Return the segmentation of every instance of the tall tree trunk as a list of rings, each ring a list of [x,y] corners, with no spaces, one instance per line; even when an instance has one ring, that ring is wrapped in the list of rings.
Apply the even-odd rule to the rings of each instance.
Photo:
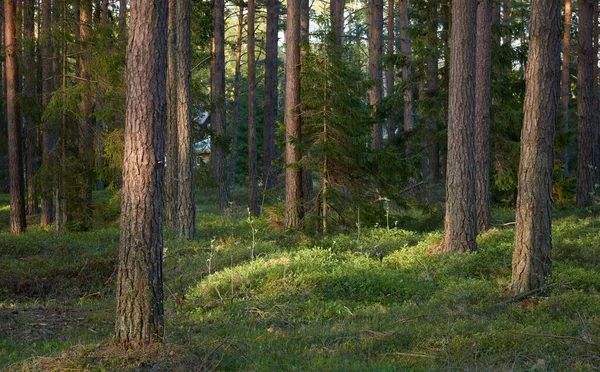
[[[301,203],[302,183],[301,171],[297,165],[301,158],[300,151],[293,142],[301,140],[300,114],[299,110],[300,100],[300,0],[288,0],[287,7],[286,56],[284,124],[286,129],[285,138],[286,147],[285,152],[286,163],[285,176],[285,213],[284,224],[286,228],[295,228],[300,227],[303,216]]]
[[[369,92],[369,102],[372,107],[372,115],[376,118],[376,110],[381,100],[381,63],[382,41],[383,15],[383,0],[369,0],[368,7],[368,15],[369,19],[368,26],[368,70],[369,78],[374,82]],[[374,123],[372,131],[372,138],[371,149],[379,149],[383,146],[382,129],[381,123]]]
[[[25,147],[27,191],[27,215],[34,215],[38,213],[38,203],[35,185],[32,178],[37,170],[37,153],[38,131],[37,119],[32,112],[33,107],[37,106],[36,96],[37,86],[37,74],[33,73],[36,69],[35,52],[35,22],[34,18],[35,10],[35,2],[32,0],[24,0],[23,9],[23,27],[24,33],[23,54],[23,66],[25,70],[30,72],[23,75],[23,90],[24,102],[30,106],[30,111],[23,110],[23,117],[25,133]]]
[[[387,31],[387,54],[391,56],[394,52],[395,33],[394,32],[394,4],[395,0],[388,0],[388,8]],[[386,87],[386,96],[389,97],[393,96],[395,75],[394,68],[394,64],[389,63],[386,69],[385,81]],[[387,117],[386,128],[388,138],[391,138],[395,135],[396,125],[390,115]]]
[[[335,40],[338,45],[342,45],[343,41],[344,33],[344,16],[345,0],[330,0],[330,16],[332,31],[334,35]]]
[[[477,227],[478,233],[487,230],[490,226],[490,133],[491,73],[492,39],[492,0],[480,0],[477,11],[476,64],[476,91],[475,114],[475,137],[476,159],[476,197]]]
[[[178,145],[178,193],[177,234],[179,238],[190,240],[195,239],[195,205],[194,158],[192,150],[193,146],[192,136],[191,105],[191,22],[190,14],[191,10],[190,0],[179,0],[176,8],[177,20],[177,121]]]
[[[446,191],[445,241],[443,251],[447,253],[456,252],[476,251],[475,166],[473,160],[475,156],[475,76],[477,0],[460,0],[452,2],[452,21],[450,47],[449,111],[448,128],[448,142]]]
[[[109,14],[109,0],[102,0],[101,15],[101,25],[104,27],[108,26]]]
[[[256,127],[256,99],[255,95],[256,91],[255,51],[255,7],[254,0],[248,0],[248,51],[247,55],[248,79],[248,148],[249,194],[249,211],[252,216],[258,216],[260,212],[259,207],[258,177],[257,162]]]
[[[598,53],[593,47],[593,0],[579,0],[578,57],[577,78],[578,82],[577,106],[578,110],[578,155],[577,184],[577,205],[582,208],[593,204],[597,169],[595,169],[596,162],[594,158],[597,153],[598,139],[594,137],[595,129],[594,99],[596,92],[596,83],[593,79],[594,73],[594,53]]]
[[[276,183],[277,171],[276,167],[272,164],[276,157],[276,149],[275,144],[278,92],[278,44],[279,0],[268,0],[267,7],[266,33],[265,76],[264,116],[263,131],[263,182],[265,189],[271,189]]]
[[[42,64],[42,104],[44,110],[49,103],[54,88],[53,77],[51,18],[51,0],[42,0],[40,41]],[[45,168],[50,170],[55,164],[55,157],[56,135],[54,123],[50,119],[46,119],[42,125],[42,161]],[[40,221],[40,227],[45,228],[51,225],[53,221],[53,203],[52,198],[53,182],[48,178],[42,185],[42,197]]]
[[[94,160],[94,145],[91,115],[92,111],[92,92],[88,65],[90,61],[89,44],[89,35],[91,28],[91,18],[92,5],[89,0],[84,0],[80,7],[80,39],[81,47],[79,63],[80,65],[80,83],[83,87],[80,104],[81,118],[79,122],[79,141],[78,146],[79,158],[82,163],[85,179],[81,189],[81,199],[82,203],[76,213],[79,218],[79,222],[86,224],[90,214],[92,191]]]
[[[169,0],[168,29],[167,76],[167,124],[166,153],[167,163],[165,179],[165,221],[168,226],[175,230],[177,225],[178,201],[178,188],[179,182],[178,177],[179,169],[178,146],[177,95],[177,63],[176,24],[177,14],[176,16],[177,0]]]
[[[15,18],[16,7],[15,6],[15,0],[4,0],[4,22],[5,44],[6,68],[6,80],[7,90],[6,94],[7,106],[8,141],[9,145],[9,178],[10,200],[10,229],[12,234],[20,234],[26,230],[26,215],[24,193],[23,164],[21,140],[22,140],[21,127],[17,103],[18,85],[18,79],[17,59],[18,47],[16,35]]]
[[[132,0],[130,28],[127,55],[127,93],[122,197],[121,206],[121,233],[118,270],[115,331],[117,340],[122,346],[131,347],[162,341],[164,334],[164,318],[162,272],[163,242],[163,198],[166,115],[166,81],[168,0]]]
[[[217,184],[218,192],[217,196],[219,208],[223,210],[229,207],[229,188],[226,169],[226,150],[223,145],[226,134],[225,90],[225,50],[224,52],[225,41],[224,0],[214,0],[213,11],[212,63],[211,68],[211,95],[213,106],[213,112],[211,118],[211,124],[214,134],[211,144],[211,160],[213,167],[213,178]]]
[[[399,0],[399,20],[400,32],[401,52],[404,59],[405,63],[402,69],[402,78],[405,85],[404,97],[404,133],[411,132],[414,128],[414,111],[413,94],[411,86],[412,71],[411,62],[411,42],[407,31],[409,26],[408,11],[408,0]]]
[[[67,203],[64,186],[65,182],[66,142],[66,113],[67,97],[66,93],[67,51],[67,28],[65,20],[66,16],[67,5],[65,0],[53,2],[53,21],[56,32],[60,34],[60,46],[57,44],[54,49],[54,74],[57,86],[61,86],[61,98],[62,108],[60,114],[57,115],[57,137],[58,139],[56,149],[57,167],[54,173],[54,205],[55,213],[54,222],[55,232],[61,232],[67,220],[66,208],[67,210]],[[79,13],[76,13],[78,18]]]
[[[305,63],[305,59],[307,55],[309,42],[310,18],[310,0],[300,0],[300,41],[301,39],[300,51],[301,65]],[[303,165],[302,172],[302,195],[304,212],[310,209],[309,203],[313,201],[313,178],[312,171]],[[309,147],[311,142],[310,138],[307,134],[303,134],[302,139],[305,146]],[[300,114],[300,125],[302,128],[302,114]],[[301,66],[300,79],[302,79],[302,68]],[[306,156],[310,157],[310,151]],[[302,134],[306,132],[301,130]]]
[[[512,35],[509,27],[510,27],[511,18],[510,17],[510,0],[502,0],[502,24],[504,27],[504,32],[502,40],[502,45],[510,44],[512,40]]]
[[[230,161],[230,171],[229,182],[230,188],[235,185],[237,161],[238,138],[239,114],[240,78],[241,62],[244,9],[243,5],[239,5],[238,26],[236,43],[236,47],[233,100],[232,105],[232,151]],[[265,120],[265,136],[263,142],[263,158],[265,161],[264,172],[267,172],[267,163],[268,151],[273,151],[268,147],[271,145],[270,141],[274,143],[274,137],[269,140],[267,137],[267,117],[272,107],[267,107],[268,97],[272,94],[265,84],[265,108],[264,112]],[[267,58],[265,61],[265,77],[269,72],[267,64],[267,60],[269,56],[269,36],[267,36]],[[269,17],[267,14],[267,22],[269,22]],[[267,184],[267,180],[265,180],[265,185]],[[269,25],[266,29],[269,30]],[[273,129],[275,124],[273,123]],[[270,166],[270,160],[268,164]]]
[[[119,34],[122,39],[126,39],[127,37],[127,0],[119,0]]]
[[[429,6],[430,39],[429,44],[431,48],[430,58],[428,62],[427,78],[428,82],[427,90],[429,96],[433,98],[437,96],[439,83],[438,64],[438,53],[439,42],[437,34],[438,26],[438,16],[437,1],[430,1]],[[428,156],[429,164],[429,173],[435,183],[439,182],[441,178],[440,171],[440,145],[438,137],[438,124],[437,120],[432,120],[428,123],[430,128],[429,135],[429,152]]]
[[[570,37],[571,31],[571,0],[565,0],[564,17],[564,24],[563,47],[561,77],[560,99],[561,111],[562,132],[566,135],[569,130],[569,108],[570,86],[570,68],[571,46],[571,41]],[[564,165],[563,177],[567,177],[569,173],[569,150],[567,145],[562,150],[560,156],[562,162]]]
[[[543,287],[546,279],[551,273],[551,225],[552,203],[551,195],[554,149],[554,139],[558,94],[558,85],[560,49],[560,0],[533,0],[531,6],[531,18],[529,28],[529,46],[526,76],[526,92],[524,106],[524,116],[521,143],[514,251],[512,267],[512,291],[516,294],[522,294]]]

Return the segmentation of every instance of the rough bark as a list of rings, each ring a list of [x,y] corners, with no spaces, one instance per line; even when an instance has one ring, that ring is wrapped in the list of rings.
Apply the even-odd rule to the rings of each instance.
[[[394,4],[395,0],[388,0],[387,39],[387,54],[391,56],[394,52],[395,33],[394,32]],[[386,92],[386,96],[389,97],[393,96],[395,75],[393,63],[389,63],[386,69],[385,78]],[[391,116],[389,114],[386,123],[386,130],[389,139],[395,135],[396,125]]]
[[[477,0],[461,0],[452,2],[452,21],[450,47],[450,56],[448,138],[446,189],[445,239],[443,251],[447,253],[472,251],[476,250],[475,164],[473,160],[475,156],[475,146],[474,142],[475,128],[475,67]]]
[[[213,167],[213,177],[217,185],[217,196],[219,208],[223,210],[229,207],[229,201],[230,197],[229,193],[228,174],[226,171],[226,149],[224,146],[224,141],[226,134],[225,89],[225,32],[224,9],[224,0],[214,0],[213,11],[212,59],[211,64],[211,95],[213,107],[213,112],[211,116],[211,124],[214,134],[211,144],[211,160]]]
[[[9,170],[10,212],[10,231],[14,234],[20,234],[26,230],[26,214],[24,194],[23,163],[21,142],[22,138],[20,119],[17,103],[18,85],[18,64],[17,60],[18,48],[15,21],[15,13],[16,11],[15,0],[4,0],[4,22],[6,70],[6,86],[7,90],[6,95],[6,117],[8,130]]]
[[[238,27],[237,32],[236,47],[233,100],[232,105],[232,151],[230,161],[230,172],[229,181],[230,187],[234,187],[236,178],[237,157],[238,139],[239,113],[240,78],[241,62],[242,40],[244,14],[244,7],[240,4],[238,15]],[[264,113],[265,119],[265,137],[263,141],[263,147],[264,151],[263,158],[266,164],[270,144],[266,134],[268,110],[273,109],[267,106],[268,97],[272,94],[269,90],[266,84],[265,89],[265,109]],[[268,75],[267,61],[265,59],[265,76]],[[269,36],[267,36],[267,59],[269,55],[268,50]],[[267,172],[267,164],[264,165],[265,172]],[[270,141],[274,141],[273,137]]]
[[[270,189],[276,184],[277,168],[272,164],[276,157],[276,149],[275,145],[278,91],[278,40],[279,0],[268,0],[267,5],[266,35],[265,58],[265,85],[263,135],[263,182],[265,189]]]
[[[578,207],[590,206],[594,200],[596,176],[597,171],[595,168],[596,162],[594,158],[597,153],[598,140],[595,136],[595,122],[594,105],[596,90],[596,84],[593,79],[594,73],[594,53],[598,53],[593,48],[593,0],[579,0],[578,56],[577,77],[578,82],[577,87],[578,134],[577,181],[577,192],[576,197]]]
[[[176,32],[176,21],[177,17],[176,12],[177,4],[177,0],[169,0],[168,27],[167,77],[167,126],[166,149],[166,157],[167,161],[165,179],[165,208],[164,212],[165,216],[165,223],[171,228],[175,230],[178,208],[178,169],[179,165],[178,150],[177,111],[177,55]]]
[[[248,0],[248,38],[247,42],[248,46],[247,58],[248,78],[248,149],[249,183],[249,211],[252,216],[258,216],[260,212],[259,207],[258,177],[257,162],[256,125],[256,78],[255,55],[255,5],[254,0]]]
[[[44,110],[50,101],[53,88],[52,38],[51,33],[51,0],[42,0],[41,25],[40,43],[42,63],[42,105]],[[51,120],[47,119],[42,123],[42,164],[46,169],[50,169],[54,166],[56,139],[56,134],[54,124]],[[40,226],[45,228],[51,225],[53,221],[53,203],[52,198],[53,182],[48,179],[42,185],[42,199],[41,203]]]
[[[178,146],[178,193],[177,234],[180,239],[191,240],[195,238],[195,203],[194,162],[192,137],[191,102],[191,7],[190,0],[178,0],[176,9],[177,19],[177,120]]]
[[[560,0],[533,0],[531,6],[531,16],[529,28],[530,39],[526,72],[526,93],[524,105],[524,116],[521,140],[521,148],[516,216],[515,240],[512,267],[512,291],[516,294],[522,294],[543,287],[546,279],[551,273],[551,222],[552,204],[551,195],[554,148],[554,136],[558,96],[558,85],[560,49]]]
[[[560,99],[562,131],[566,136],[569,130],[569,109],[570,87],[570,68],[571,46],[571,40],[570,36],[571,30],[571,0],[565,0],[564,15],[564,23],[563,46],[561,76]],[[561,150],[560,158],[564,166],[563,176],[567,177],[569,173],[569,157],[568,146],[566,146]]]
[[[34,18],[35,8],[35,2],[32,0],[24,0],[23,5],[23,66],[25,70],[32,72],[23,74],[23,96],[25,104],[31,106],[30,110],[23,110],[23,119],[25,146],[27,194],[27,215],[34,215],[38,213],[38,202],[35,185],[34,186],[33,177],[37,170],[37,153],[38,131],[37,119],[31,111],[37,104],[36,96],[37,94],[37,74],[33,73],[36,69],[35,52],[35,22]]]
[[[481,233],[490,227],[490,127],[491,81],[492,25],[492,0],[480,0],[477,11],[476,66],[476,87],[475,120],[476,176],[476,195],[477,229]]]
[[[285,213],[284,224],[286,228],[295,228],[300,227],[302,219],[301,193],[302,185],[301,169],[298,165],[301,155],[295,143],[301,139],[300,114],[299,110],[300,98],[300,0],[288,0],[287,9],[286,56],[284,121],[285,129],[285,141],[286,145],[285,152],[286,165],[285,176]]]
[[[368,7],[368,77],[372,80],[373,84],[369,92],[369,103],[372,107],[372,114],[374,118],[377,115],[376,110],[381,100],[381,63],[382,41],[383,15],[383,0],[369,0]],[[372,138],[371,149],[379,149],[383,146],[382,129],[381,123],[374,123],[372,131]]]
[[[405,63],[402,69],[402,77],[405,88],[403,97],[404,101],[404,133],[411,132],[414,128],[414,111],[413,92],[411,86],[412,71],[411,60],[412,51],[411,46],[411,42],[407,30],[409,26],[408,11],[408,0],[399,0],[399,19],[400,35],[401,53],[404,59]]]
[[[121,232],[118,269],[116,319],[115,329],[117,341],[123,346],[132,347],[162,341],[164,334],[164,317],[162,275],[163,237],[163,198],[166,115],[166,81],[168,0],[132,0],[127,57],[127,93],[122,197],[121,206]]]

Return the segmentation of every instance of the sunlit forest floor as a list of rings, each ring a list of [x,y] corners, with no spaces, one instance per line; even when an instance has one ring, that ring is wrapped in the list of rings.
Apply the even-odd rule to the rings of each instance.
[[[178,242],[167,232],[165,247],[166,344],[128,353],[112,345],[116,256],[119,241],[118,218],[118,198],[108,191],[94,194],[94,231],[58,234],[41,230],[32,219],[27,233],[15,238],[8,233],[8,195],[0,196],[0,370],[182,370],[300,370],[376,371],[391,370],[600,370],[600,219],[594,211],[556,208],[553,231],[554,272],[548,292],[523,299],[513,298],[509,290],[513,232],[513,211],[500,208],[494,211],[495,227],[478,238],[479,253],[442,256],[436,253],[442,238],[440,222],[419,223],[430,217],[414,212],[395,211],[389,216],[395,227],[363,226],[326,236],[282,232],[273,211],[251,221],[242,206],[223,216],[217,213],[213,196],[198,198],[198,240],[190,243]],[[237,190],[241,201],[245,191]]]

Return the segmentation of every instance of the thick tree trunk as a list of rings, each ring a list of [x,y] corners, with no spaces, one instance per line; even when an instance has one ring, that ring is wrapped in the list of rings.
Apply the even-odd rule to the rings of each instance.
[[[192,133],[191,108],[191,22],[190,14],[191,10],[190,0],[178,0],[176,9],[177,19],[177,120],[178,146],[178,193],[177,234],[179,238],[190,240],[195,239],[195,200],[194,163]]]
[[[551,224],[552,202],[551,196],[554,149],[554,138],[558,97],[558,85],[560,49],[560,0],[533,0],[531,6],[531,18],[529,28],[530,37],[526,75],[526,93],[524,105],[524,116],[521,143],[514,251],[512,267],[512,289],[515,294],[521,294],[543,287],[546,279],[551,273]]]
[[[476,83],[475,126],[476,170],[476,196],[477,228],[478,232],[486,231],[490,226],[490,122],[491,86],[492,28],[492,0],[480,0],[477,11]]]
[[[255,57],[255,7],[254,0],[248,0],[248,52],[247,56],[248,78],[248,154],[249,188],[249,211],[252,216],[257,216],[260,214],[259,203],[258,180],[257,159],[256,128],[256,80]]]
[[[286,56],[284,124],[286,129],[285,138],[286,147],[285,152],[286,163],[285,176],[285,213],[284,224],[286,228],[295,228],[300,227],[303,218],[301,202],[302,182],[301,171],[297,164],[301,158],[300,151],[293,142],[301,140],[300,114],[299,110],[300,100],[300,0],[288,0],[287,7]]]
[[[238,137],[239,115],[240,76],[241,64],[242,38],[244,14],[244,7],[239,5],[238,22],[238,26],[236,44],[236,49],[233,98],[232,107],[232,151],[230,159],[230,171],[229,182],[230,188],[235,185],[237,160]],[[268,168],[266,162],[268,151],[273,151],[268,147],[271,145],[270,141],[274,143],[274,136],[269,140],[267,137],[267,117],[272,107],[267,107],[268,97],[273,93],[269,91],[266,84],[265,89],[265,108],[264,112],[265,120],[265,136],[263,142],[263,159],[265,159],[265,173]],[[269,72],[266,59],[265,62],[265,77]],[[269,57],[269,45],[267,45],[267,58]],[[269,43],[269,36],[267,36],[267,44]],[[273,121],[273,129],[275,124]]]
[[[596,176],[597,171],[595,168],[596,162],[594,158],[597,154],[598,140],[595,136],[595,120],[594,107],[596,91],[596,83],[593,79],[594,73],[594,53],[598,53],[593,47],[593,4],[593,0],[579,0],[578,57],[577,77],[578,83],[577,105],[578,109],[578,137],[577,200],[577,204],[580,208],[592,205],[594,199]]]
[[[414,128],[414,108],[412,87],[410,87],[412,75],[411,58],[412,53],[411,46],[411,42],[407,30],[409,26],[408,11],[408,0],[399,0],[399,18],[400,36],[401,52],[406,64],[402,69],[402,77],[405,88],[403,99],[404,99],[404,133],[411,132]]]
[[[570,71],[571,41],[570,37],[571,29],[571,0],[565,0],[564,17],[564,23],[563,46],[561,77],[560,97],[562,132],[566,135],[569,130],[569,109],[570,87]],[[567,177],[569,173],[569,150],[567,145],[561,150],[560,158],[564,166],[563,176]]]
[[[387,54],[391,56],[394,52],[395,33],[394,32],[394,4],[395,0],[388,0],[388,8],[387,31]],[[395,75],[393,63],[389,63],[386,69],[385,79],[386,89],[386,96],[389,97],[393,96]],[[389,114],[386,123],[386,129],[388,138],[392,138],[395,134],[396,129],[396,125]]]
[[[177,0],[169,0],[168,27],[167,77],[167,126],[166,149],[166,160],[167,158],[165,181],[165,223],[172,229],[176,230],[178,207],[178,187],[179,183],[178,179],[179,165],[178,151],[177,110],[177,55],[176,32],[176,16]]]
[[[229,201],[230,197],[229,193],[228,174],[226,171],[226,150],[223,145],[226,134],[225,90],[225,32],[224,9],[224,0],[214,0],[213,9],[213,25],[211,79],[211,95],[213,106],[213,112],[211,118],[211,124],[214,134],[211,144],[211,160],[213,167],[213,178],[217,184],[218,192],[217,196],[219,208],[223,210],[229,207]]]
[[[263,183],[265,189],[271,189],[276,183],[277,171],[276,167],[272,164],[276,157],[276,149],[275,145],[278,91],[278,40],[279,0],[268,0],[267,7],[265,61],[265,85],[264,108],[263,141]]]
[[[24,193],[23,167],[22,148],[21,143],[22,139],[21,126],[17,103],[18,85],[18,79],[17,59],[18,47],[16,35],[15,18],[16,7],[15,6],[15,0],[4,0],[4,22],[5,44],[6,68],[6,83],[7,117],[9,152],[9,178],[10,200],[10,229],[12,234],[20,234],[26,230],[26,215]]]
[[[121,205],[121,233],[118,270],[115,331],[117,340],[122,346],[135,347],[163,340],[164,334],[164,317],[162,275],[163,237],[163,197],[166,118],[166,81],[168,0],[131,0],[131,17],[127,55],[127,94],[122,198]]]
[[[475,76],[477,0],[461,0],[452,2],[452,21],[450,47],[448,142],[446,185],[445,241],[443,251],[447,253],[472,251],[476,250],[475,164],[473,160],[475,156]]]
[[[372,107],[372,115],[376,118],[376,108],[380,104],[382,91],[381,86],[381,64],[382,42],[383,14],[383,0],[369,0],[368,7],[368,45],[368,71],[369,77],[374,83],[369,91],[369,103]],[[383,146],[382,129],[381,123],[374,123],[372,131],[372,138],[371,149],[379,149]]]
[[[34,18],[35,10],[35,2],[32,0],[24,0],[23,7],[23,32],[24,36],[23,51],[23,66],[25,70],[31,72],[23,74],[23,95],[25,104],[31,106],[30,110],[23,110],[23,114],[25,145],[27,192],[27,215],[34,215],[38,213],[38,202],[35,185],[34,186],[33,177],[37,170],[37,155],[38,127],[36,117],[31,111],[37,104],[36,98],[37,92],[37,74],[33,73],[36,69],[35,52],[35,22]]]
[[[42,105],[45,110],[50,100],[53,89],[53,76],[51,22],[51,0],[42,0],[41,21],[41,26],[40,43],[42,63]],[[51,120],[47,119],[42,123],[42,159],[43,165],[46,169],[50,169],[54,166],[56,139],[56,134],[54,124]],[[45,228],[51,225],[53,221],[53,200],[52,196],[53,182],[48,179],[42,185],[42,195],[40,222],[40,227]]]
[[[300,0],[300,41],[301,39],[300,51],[301,65],[304,63],[307,54],[309,41],[310,15],[310,0]],[[302,169],[302,195],[304,212],[310,209],[309,203],[311,203],[313,199],[313,176],[311,170],[304,167]],[[303,144],[308,148],[311,141],[308,135],[304,134],[302,137]],[[302,113],[300,119],[300,125],[302,128]],[[301,67],[300,80],[302,79],[302,67]],[[306,156],[310,157],[310,151]],[[300,132],[304,133],[306,132],[302,131]]]

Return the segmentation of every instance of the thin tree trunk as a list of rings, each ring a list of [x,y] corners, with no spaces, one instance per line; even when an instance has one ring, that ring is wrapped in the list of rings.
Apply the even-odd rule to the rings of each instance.
[[[263,183],[265,189],[271,189],[276,183],[277,169],[272,162],[276,159],[276,149],[275,145],[278,91],[278,44],[279,0],[268,0],[267,5],[266,43],[265,68],[265,84],[263,138]]]
[[[510,15],[510,0],[502,0],[502,25],[503,25],[505,29],[502,42],[502,45],[509,44],[509,46],[512,40],[512,36],[509,28],[511,20]]]
[[[558,96],[558,85],[560,49],[560,0],[533,0],[531,6],[531,18],[529,28],[530,37],[526,75],[526,89],[523,126],[521,138],[521,148],[516,216],[515,238],[512,269],[512,291],[516,294],[520,294],[544,287],[546,278],[551,275],[551,227],[552,201],[551,196],[554,149],[554,137]]]
[[[42,105],[44,110],[50,102],[51,95],[54,89],[53,76],[51,18],[51,0],[42,0],[41,21],[41,34],[40,32],[42,67]],[[54,124],[51,120],[47,119],[43,122],[42,131],[42,164],[48,170],[54,167],[56,139],[56,134]],[[46,181],[42,183],[42,197],[40,221],[40,227],[45,228],[51,225],[53,221],[53,204],[52,197],[53,183],[49,177]]]
[[[369,92],[369,103],[372,107],[372,114],[375,118],[377,107],[380,103],[381,99],[381,63],[382,41],[383,15],[383,0],[369,0],[368,7],[369,14],[368,35],[368,70],[369,78],[374,82]],[[383,146],[382,129],[381,123],[374,123],[372,131],[372,138],[371,149],[379,149]]]
[[[473,160],[475,156],[475,78],[474,73],[475,69],[477,0],[452,1],[452,20],[450,48],[449,114],[448,125],[448,144],[446,186],[446,208],[444,245],[443,249],[444,253],[476,251],[475,166]]]
[[[286,160],[285,181],[286,190],[285,195],[285,213],[284,224],[286,228],[295,228],[300,227],[303,216],[301,203],[302,181],[301,171],[297,165],[301,157],[300,151],[293,142],[301,139],[300,114],[299,110],[300,100],[300,0],[288,0],[287,7],[286,56],[285,91],[285,103],[284,122],[286,131],[285,135],[286,151],[285,156]]]
[[[109,14],[109,0],[102,0],[101,15],[101,24],[103,27],[107,27],[108,26]]]
[[[260,214],[259,205],[258,179],[257,160],[256,131],[256,99],[255,95],[256,91],[255,51],[255,7],[254,0],[248,0],[248,51],[247,55],[248,81],[248,144],[249,188],[249,211],[252,216],[257,216]]]
[[[414,128],[414,111],[413,94],[411,86],[412,71],[411,62],[411,56],[412,52],[411,47],[411,42],[407,30],[409,26],[408,11],[408,0],[399,0],[399,22],[400,32],[401,52],[406,64],[402,69],[402,78],[405,85],[404,97],[404,133],[411,132]]]
[[[178,197],[177,230],[179,238],[190,240],[195,239],[195,206],[194,159],[192,149],[193,144],[192,137],[191,104],[191,22],[190,14],[191,10],[190,0],[179,0],[176,8],[177,20],[177,121],[178,145]]]
[[[596,83],[593,79],[594,75],[594,53],[598,53],[593,47],[593,14],[593,0],[579,0],[578,60],[577,75],[578,85],[577,103],[578,111],[578,150],[577,189],[577,206],[584,207],[592,205],[594,199],[596,176],[597,170],[593,167],[597,164],[594,158],[597,153],[598,140],[593,136],[596,132],[594,118],[596,87]]]
[[[219,208],[223,210],[229,207],[229,201],[230,197],[229,193],[228,174],[226,171],[226,150],[223,146],[223,140],[226,135],[225,91],[225,50],[224,52],[225,41],[224,0],[214,0],[213,11],[213,24],[211,80],[211,94],[213,106],[213,113],[211,117],[211,123],[215,138],[212,138],[211,145],[211,159],[213,167],[213,178],[217,184],[218,192],[217,196]]]
[[[570,87],[570,71],[571,41],[570,37],[571,29],[571,0],[565,0],[564,17],[563,51],[562,57],[561,81],[560,96],[561,112],[562,132],[567,135],[569,128],[569,109]],[[569,150],[567,145],[562,150],[560,156],[562,162],[564,165],[563,177],[567,177],[569,173]]]
[[[35,2],[32,0],[25,0],[23,6],[23,28],[24,32],[23,55],[23,66],[25,70],[31,72],[23,74],[23,90],[24,102],[32,108],[36,106],[37,74],[33,73],[36,69],[35,56],[35,22],[34,18],[35,8]],[[23,110],[23,117],[25,133],[25,146],[27,193],[27,215],[34,215],[38,213],[38,202],[35,185],[34,186],[33,177],[37,170],[37,160],[38,125],[34,114],[27,110]]]
[[[304,63],[308,52],[310,21],[310,0],[300,0],[300,41],[301,39],[300,51],[301,65]],[[302,194],[304,213],[311,208],[308,204],[313,200],[313,178],[312,171],[303,165],[302,172]],[[310,137],[303,133],[302,140],[306,147],[310,147]],[[300,114],[300,125],[302,128],[302,114]],[[302,79],[302,67],[301,67],[300,80]],[[306,156],[310,157],[310,151]],[[300,132],[305,133],[305,130]]]
[[[17,59],[18,47],[16,35],[15,18],[15,13],[16,9],[14,0],[4,0],[4,21],[5,43],[6,69],[6,80],[7,90],[6,94],[7,104],[7,116],[9,151],[9,178],[10,200],[10,229],[12,234],[20,234],[26,230],[26,215],[24,193],[23,164],[21,141],[22,137],[20,121],[17,103],[18,85],[18,79]]]
[[[240,4],[238,16],[238,26],[236,44],[236,49],[234,81],[234,89],[232,107],[232,151],[230,161],[230,173],[229,180],[230,188],[235,185],[237,161],[238,138],[239,114],[240,78],[241,63],[242,41],[244,14],[244,7]],[[264,126],[265,130],[265,136],[263,142],[263,159],[265,159],[264,172],[268,172],[267,162],[268,152],[271,151],[269,140],[267,137],[267,116],[272,108],[267,106],[268,97],[272,94],[265,84],[265,111],[264,109],[265,122]],[[269,74],[267,63],[265,59],[265,77]],[[269,44],[267,46],[267,60],[269,56]],[[269,40],[269,36],[267,36],[267,45]],[[265,180],[265,185],[267,184],[267,180]],[[274,141],[273,137],[270,141]],[[270,166],[270,160],[268,165]],[[267,20],[268,23],[268,15]]]
[[[332,31],[334,35],[335,40],[338,45],[343,45],[344,29],[344,16],[345,0],[330,0],[330,16]]]
[[[477,228],[478,232],[486,231],[490,225],[490,128],[491,78],[492,38],[492,0],[480,0],[477,11],[476,82],[475,125],[476,171],[476,196]]]
[[[427,90],[430,97],[436,97],[438,93],[439,80],[438,71],[438,46],[439,42],[437,34],[438,24],[438,20],[437,1],[432,1],[428,4],[431,7],[429,12],[430,32],[431,39],[429,43],[432,50],[428,65],[427,75],[428,85]],[[441,178],[440,171],[440,164],[439,151],[440,145],[437,137],[438,129],[438,124],[436,120],[429,121],[429,152],[428,156],[429,164],[429,173],[435,183],[439,182]]]
[[[165,181],[165,222],[171,229],[175,230],[177,225],[178,201],[178,173],[179,171],[177,117],[177,56],[176,31],[176,17],[177,0],[169,0],[168,28],[167,77],[167,122],[166,155],[167,159]]]
[[[163,197],[166,118],[166,81],[168,0],[149,1],[145,0],[131,0],[131,18],[127,56],[127,94],[122,198],[121,207],[121,233],[117,283],[115,332],[117,341],[125,347],[135,347],[164,340],[164,316],[162,274],[163,240]]]
[[[127,0],[119,0],[119,35],[122,39],[126,39],[127,37]]]
[[[394,4],[395,0],[388,0],[388,8],[387,31],[387,54],[391,56],[394,52],[395,33],[394,32]],[[386,96],[389,97],[393,96],[395,75],[393,63],[389,63],[386,69],[385,81],[386,85]],[[396,125],[391,116],[392,115],[388,115],[386,127],[388,138],[392,138],[395,134],[396,129]]]

